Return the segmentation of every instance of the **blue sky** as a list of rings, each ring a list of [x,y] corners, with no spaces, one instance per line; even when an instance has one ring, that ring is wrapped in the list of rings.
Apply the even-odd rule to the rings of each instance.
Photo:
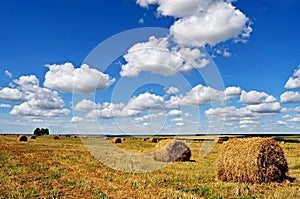
[[[299,68],[300,40],[299,1],[293,0],[232,1],[209,1],[197,0],[181,1],[158,0],[68,1],[12,1],[1,2],[0,11],[0,44],[1,49],[0,58],[0,133],[30,133],[37,127],[48,127],[51,133],[103,133],[146,134],[229,132],[287,132],[298,133],[300,118],[300,72]],[[101,64],[111,54],[118,56],[109,66]],[[104,41],[111,45],[108,50],[100,48]],[[123,40],[118,43],[109,43],[123,35]],[[162,29],[135,29],[145,27],[157,27]],[[124,49],[124,53],[120,54],[119,49]]]

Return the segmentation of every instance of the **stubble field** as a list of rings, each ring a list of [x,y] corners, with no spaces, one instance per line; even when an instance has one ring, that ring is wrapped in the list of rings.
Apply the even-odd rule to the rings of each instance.
[[[114,170],[103,164],[91,155],[82,143],[81,138],[66,137],[62,137],[58,140],[54,140],[52,136],[39,137],[35,140],[30,139],[26,142],[22,143],[18,142],[16,136],[2,136],[0,138],[0,194],[1,198],[244,198],[300,198],[300,143],[296,142],[280,142],[280,146],[283,148],[289,167],[289,171],[288,175],[297,179],[293,182],[286,181],[282,183],[261,184],[227,183],[217,180],[216,175],[216,164],[218,156],[223,144],[216,144],[210,153],[204,158],[199,158],[199,151],[203,142],[194,141],[190,143],[190,148],[192,152],[191,159],[195,162],[176,162],[156,171],[143,173],[131,173]],[[138,139],[132,139],[128,138],[122,143],[116,146],[127,151],[138,152],[152,151],[156,143],[152,143]],[[100,140],[104,138],[92,138]]]

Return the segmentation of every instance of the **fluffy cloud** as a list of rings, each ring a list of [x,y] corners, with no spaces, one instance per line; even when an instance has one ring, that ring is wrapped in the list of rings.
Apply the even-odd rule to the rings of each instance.
[[[295,112],[300,112],[300,106],[299,106],[295,108],[294,109]]]
[[[0,108],[10,108],[12,106],[9,104],[0,104]]]
[[[74,106],[74,110],[88,112],[87,117],[85,117],[89,119],[94,118],[99,118],[106,119],[118,117],[125,117],[138,115],[144,111],[153,110],[164,110],[166,106],[165,103],[164,98],[160,96],[146,92],[146,93],[141,94],[136,97],[132,97],[127,104],[120,103],[118,104],[106,102],[102,104],[97,104],[90,100],[84,99]],[[151,118],[142,117],[144,118],[136,118],[136,121],[140,120],[143,121]]]
[[[224,94],[225,92],[226,99],[232,99],[240,95],[241,93],[241,88],[239,87],[228,87],[226,88]]]
[[[223,41],[238,37],[243,31],[248,19],[242,12],[235,8],[232,4],[224,2],[219,2],[211,5],[206,11],[202,13],[198,13],[178,20],[171,26],[170,30],[176,41],[180,44],[192,46],[202,46],[206,44],[215,45]],[[194,41],[190,40],[191,37]]]
[[[63,115],[67,115],[71,112],[67,109],[54,109],[46,110],[48,109],[43,109],[43,107],[37,107],[31,104],[33,103],[30,102],[25,102],[21,104],[14,107],[10,113],[11,115],[15,115],[23,117],[58,117]]]
[[[12,78],[12,73],[10,71],[6,70],[5,71],[5,75],[10,78]]]
[[[300,93],[298,92],[290,91],[288,91],[284,93],[280,96],[280,101],[283,103],[300,103]]]
[[[201,46],[207,44],[214,45],[220,42],[233,38],[237,38],[239,35],[243,37],[249,37],[252,31],[252,27],[246,25],[249,20],[244,14],[229,2],[210,0],[187,0],[183,1],[165,0],[137,0],[136,3],[143,7],[147,7],[152,4],[158,4],[157,11],[160,15],[171,16],[177,19],[170,29],[171,33],[179,44],[194,46]],[[192,38],[195,41],[191,41]]]
[[[296,115],[292,117],[291,117],[289,121],[292,122],[298,122],[296,123],[300,122],[300,115]]]
[[[178,127],[182,127],[185,126],[185,123],[181,122],[180,122],[176,123],[177,128]]]
[[[12,88],[8,88],[6,87],[0,90],[0,100],[11,102],[19,102],[24,100],[25,98],[24,94],[18,89]]]
[[[44,86],[53,89],[63,92],[74,93],[72,92],[81,93],[91,93],[95,92],[99,90],[105,90],[112,85],[115,81],[115,79],[110,78],[109,75],[103,73],[95,69],[90,68],[88,65],[84,64],[79,68],[75,69],[72,63],[64,63],[66,64],[59,65],[53,64],[55,65],[46,65],[49,69],[45,76]]]
[[[28,93],[26,97],[26,101],[19,105],[14,106],[10,113],[10,114],[25,117],[57,117],[63,115],[68,115],[70,111],[67,109],[62,108],[65,106],[63,99],[59,96],[57,92],[51,90],[46,88],[42,88],[38,87],[38,88],[32,89],[30,90],[35,92]],[[29,89],[30,88],[28,88],[27,93]]]
[[[85,99],[81,101],[72,108],[76,111],[80,111],[87,112],[91,111],[95,109],[101,108],[101,105],[99,105],[94,102],[90,100]]]
[[[229,106],[231,107],[217,108],[211,108],[205,111],[206,118],[207,117],[211,119],[221,120],[225,120],[226,117],[226,121],[238,121],[244,119],[257,119],[257,114],[252,112],[248,109],[244,107],[242,108],[237,108],[233,106]]]
[[[34,75],[27,75],[29,76],[24,76],[18,77],[20,78],[13,81],[13,82],[19,85],[23,90],[35,88],[39,85],[39,81],[37,77]]]
[[[271,96],[273,95],[268,95],[268,94],[263,92],[253,91],[245,92],[247,91],[242,91],[240,98],[240,102],[247,105],[252,105],[264,103],[271,103],[276,101],[275,97]]]
[[[286,125],[287,123],[283,121],[279,120],[278,121],[277,120],[275,124],[280,125]]]
[[[95,118],[108,119],[118,117],[124,117],[136,115],[141,111],[134,110],[131,110],[127,109],[125,105],[121,103],[120,104],[108,103],[103,103],[99,109],[91,110],[93,111],[89,112],[86,118],[91,119]]]
[[[170,120],[173,122],[177,122],[175,123],[182,122],[183,122],[183,119],[181,118],[174,118]]]
[[[286,83],[285,86],[285,88],[289,89],[293,89],[300,88],[300,64],[298,69],[294,71],[293,76],[294,77],[290,77]]]
[[[11,115],[15,115],[23,117],[54,117],[69,114],[70,111],[64,108],[64,102],[63,100],[56,91],[53,91],[47,88],[43,88],[39,87],[39,81],[37,77],[33,75],[29,75],[27,76],[22,76],[17,79],[13,80],[14,84],[11,85],[17,88],[3,88],[0,92],[0,99],[4,101],[15,102],[22,102],[22,103],[14,106],[10,113]]]
[[[151,94],[147,92],[142,94],[141,94],[136,97],[131,98],[127,106],[125,107],[129,110],[136,110],[140,111],[149,110],[161,110],[165,109],[165,102],[163,97],[155,95],[156,94]]]
[[[240,88],[236,87],[229,87],[224,90],[226,91],[222,91],[214,89],[210,87],[202,86],[204,85],[199,84],[194,87],[184,96],[176,97],[178,96],[172,96],[168,102],[168,106],[170,107],[187,106],[200,106],[205,104],[221,102],[230,99],[234,98],[239,95],[240,91]]]
[[[179,72],[187,72],[195,68],[201,68],[207,65],[209,62],[205,57],[205,55],[201,53],[199,49],[195,49],[179,47],[175,47],[171,48],[167,37],[163,38],[157,38],[153,36],[146,42],[138,43],[132,46],[124,56],[127,63],[122,65],[122,69],[120,73],[121,76],[134,77],[138,76],[142,71],[145,71],[157,74],[168,76],[174,75]]]
[[[213,0],[187,0],[183,1],[165,0],[136,0],[137,4],[138,4],[143,7],[147,7],[152,4],[157,4],[159,5],[157,9],[158,13],[165,16],[172,16],[178,18],[186,17],[201,12],[205,11],[213,2]]]
[[[176,87],[170,86],[172,87],[167,88],[166,90],[166,94],[175,94],[179,92],[179,89]]]
[[[273,103],[266,103],[251,105],[245,106],[247,107],[237,108],[233,106],[220,108],[211,108],[205,111],[205,113],[206,117],[212,120],[234,121],[240,121],[244,120],[248,121],[251,120],[251,121],[273,116],[276,113],[280,113],[281,109],[280,105],[277,101]]]
[[[276,102],[272,103],[265,103],[250,105],[247,106],[247,108],[253,112],[264,113],[278,113],[282,110],[281,109],[280,103]]]
[[[158,112],[160,113],[155,113],[146,115],[141,117],[138,117],[134,118],[134,121],[137,122],[145,122],[145,121],[149,122],[154,119],[161,118],[165,116],[167,116],[162,112]]]
[[[174,109],[176,110],[173,110],[169,111],[168,115],[171,116],[178,116],[182,115],[182,111],[178,110]]]

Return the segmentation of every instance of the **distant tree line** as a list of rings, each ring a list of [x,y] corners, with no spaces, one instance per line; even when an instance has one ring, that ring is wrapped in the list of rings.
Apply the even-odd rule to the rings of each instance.
[[[49,135],[49,130],[47,128],[43,128],[39,129],[41,128],[36,128],[33,133],[34,135],[38,136]]]

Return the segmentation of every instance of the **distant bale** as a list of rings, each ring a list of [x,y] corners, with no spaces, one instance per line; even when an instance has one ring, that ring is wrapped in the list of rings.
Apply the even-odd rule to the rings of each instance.
[[[147,141],[147,138],[144,138],[141,140],[146,141]]]
[[[61,138],[58,136],[54,136],[54,140],[59,140]]]
[[[214,143],[222,144],[224,141],[225,140],[221,137],[216,138],[214,141],[216,142]]]
[[[112,143],[122,143],[122,139],[118,137],[116,137],[112,139]]]
[[[187,145],[183,142],[178,140],[172,139],[166,139],[158,142],[155,147],[156,151],[154,153],[154,160],[164,162],[179,162],[190,161],[191,153],[191,151]]]
[[[122,137],[122,141],[125,141],[127,139],[123,138]]]
[[[149,142],[157,143],[158,141],[158,139],[154,137],[150,137],[152,138],[149,138]]]
[[[21,135],[18,137],[18,141],[21,142],[27,142],[28,140],[27,136],[23,135]]]
[[[288,178],[286,174],[288,170],[288,165],[286,160],[284,156],[284,152],[280,146],[274,139],[270,138],[241,138],[239,139],[232,139],[222,148],[217,165],[217,175],[219,180],[224,181],[238,182],[251,183],[258,183],[281,182]]]
[[[36,139],[36,137],[37,136],[33,135],[29,138],[32,139]]]

